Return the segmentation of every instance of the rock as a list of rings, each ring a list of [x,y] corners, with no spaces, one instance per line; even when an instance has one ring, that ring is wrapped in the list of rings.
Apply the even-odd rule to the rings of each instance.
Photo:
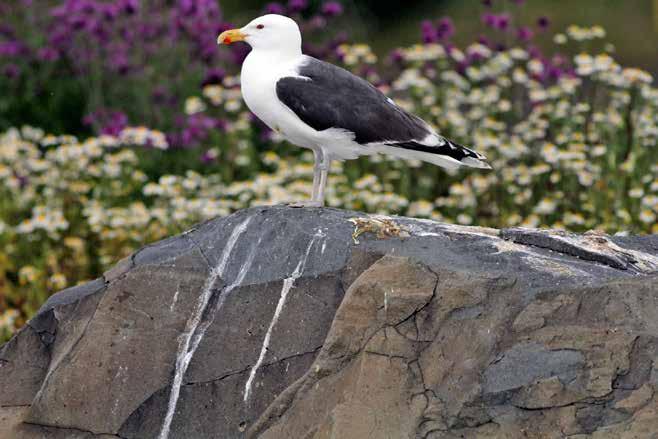
[[[267,438],[288,437],[307,437],[312,430],[320,437],[380,437],[379,432],[385,432],[391,437],[402,437],[414,429],[413,423],[422,413],[424,403],[413,395],[424,392],[418,372],[409,361],[414,361],[423,345],[413,338],[409,339],[399,333],[396,327],[408,319],[412,319],[432,299],[437,279],[427,268],[412,262],[407,258],[385,256],[366,271],[352,284],[336,314],[324,344],[315,361],[304,376],[275,400],[261,418],[249,431],[248,436]],[[283,419],[270,427],[271,420]]]
[[[646,383],[638,389],[631,392],[629,396],[615,404],[614,408],[624,411],[630,412],[634,412],[641,408],[645,405],[652,399],[654,391],[653,387],[650,384]]]
[[[143,248],[122,261],[96,281],[57,293],[0,351],[0,438],[275,438],[384,437],[457,438],[650,437],[658,431],[658,240],[654,237],[618,237],[539,230],[466,227],[405,218],[378,217],[332,209],[295,209],[280,206],[250,209],[204,223],[183,234]]]

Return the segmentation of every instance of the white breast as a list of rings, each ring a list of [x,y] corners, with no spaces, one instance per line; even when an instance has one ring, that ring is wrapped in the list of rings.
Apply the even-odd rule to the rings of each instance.
[[[304,123],[287,107],[279,101],[276,92],[276,84],[280,78],[288,76],[297,76],[296,68],[302,58],[284,62],[271,60],[265,55],[252,51],[243,63],[241,75],[241,88],[244,100],[251,111],[260,119],[273,130],[280,133],[295,145],[306,147],[314,147],[318,132]]]

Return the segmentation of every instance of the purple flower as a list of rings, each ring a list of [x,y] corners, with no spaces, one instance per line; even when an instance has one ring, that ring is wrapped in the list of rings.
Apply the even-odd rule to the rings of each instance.
[[[341,45],[346,43],[349,41],[349,37],[348,33],[344,31],[341,31],[336,34],[334,38],[330,41],[329,46],[331,49],[335,49]]]
[[[443,17],[438,20],[437,26],[437,31],[439,39],[443,40],[451,38],[454,34],[455,30],[455,27],[451,18],[449,17]]]
[[[555,66],[564,66],[568,64],[568,60],[564,55],[560,54],[556,54],[551,58],[551,63]]]
[[[400,63],[404,60],[404,56],[402,50],[398,49],[394,49],[389,56],[391,61],[394,63]]]
[[[90,15],[94,13],[96,9],[97,4],[91,1],[87,1],[89,2],[80,2],[76,5],[74,5],[74,9],[75,8],[79,11],[85,14],[89,14]]]
[[[542,16],[537,19],[537,25],[541,30],[545,30],[546,29],[550,26],[550,22],[549,18],[545,16]]]
[[[17,56],[25,52],[25,48],[21,43],[17,41],[9,41],[5,42],[0,42],[0,56],[5,56],[10,57]]]
[[[326,18],[320,15],[315,15],[317,16],[313,16],[309,21],[308,26],[309,29],[317,30],[326,28],[327,22]]]
[[[497,15],[490,13],[486,13],[482,14],[481,19],[482,23],[489,27],[494,27],[496,26],[498,21],[497,19]]]
[[[111,21],[115,19],[119,16],[120,12],[120,10],[119,5],[107,3],[109,4],[105,4],[103,9],[102,10],[102,14],[105,19],[109,21]]]
[[[563,70],[558,67],[554,66],[550,66],[548,70],[548,76],[552,79],[559,79],[563,74]]]
[[[0,35],[2,35],[10,39],[13,39],[15,34],[13,29],[10,25],[6,24],[0,23]]]
[[[214,151],[208,150],[207,150],[200,156],[200,161],[205,164],[209,164],[209,163],[217,161],[217,155]]]
[[[467,58],[469,62],[473,63],[481,61],[485,59],[483,55],[479,52],[475,51],[473,52],[468,54],[468,58]]]
[[[196,2],[193,0],[179,0],[178,3],[178,7],[182,14],[185,15],[194,15],[196,12]]]
[[[289,0],[288,5],[289,10],[294,13],[299,12],[306,9],[308,6],[308,0]]]
[[[485,7],[490,8],[493,6],[493,1],[491,0],[482,0],[482,3]]]
[[[122,9],[128,14],[132,14],[136,12],[138,10],[139,4],[138,0],[122,0],[121,3]]]
[[[421,24],[422,39],[424,43],[434,43],[438,41],[439,37],[438,32],[433,23],[429,20],[424,20]]]
[[[136,28],[137,32],[136,33],[143,39],[148,40],[154,37],[157,33],[157,28],[149,23],[139,23],[139,24]]]
[[[153,90],[151,95],[154,102],[159,103],[165,103],[167,98],[167,93],[165,87],[161,86],[156,86]]]
[[[105,109],[100,109],[92,113],[88,114],[83,117],[83,124],[98,129],[100,134],[105,134],[114,136],[118,136],[122,130],[128,126],[128,118],[123,112],[115,110]]]
[[[322,5],[322,13],[327,16],[334,17],[343,14],[343,5],[335,1],[330,1],[326,2]]]
[[[186,147],[192,147],[205,140],[211,130],[217,128],[218,124],[215,119],[200,113],[196,113],[187,117],[186,121],[186,125],[183,130],[180,137],[181,146]]]
[[[496,27],[500,30],[506,30],[508,27],[510,23],[510,18],[509,14],[499,14],[497,18],[497,22],[495,27]]]
[[[455,68],[456,71],[462,75],[464,75],[466,71],[466,70],[469,66],[470,65],[468,61],[464,60],[466,61],[462,61],[458,62]]]
[[[215,128],[220,131],[226,132],[228,130],[229,126],[229,122],[223,119],[216,119],[215,122]]]
[[[491,43],[488,38],[484,35],[480,35],[477,40],[478,42],[479,43],[485,46],[490,47],[491,45]]]
[[[211,62],[217,54],[216,43],[213,39],[212,41],[207,41],[201,44],[200,51],[199,49],[201,59],[207,64],[210,64]]]
[[[3,73],[5,76],[11,79],[18,77],[20,74],[20,68],[16,65],[12,63],[11,63],[4,66]]]
[[[534,34],[532,30],[529,27],[523,26],[517,29],[517,37],[520,41],[525,42],[529,41],[533,38]]]
[[[226,22],[221,22],[223,23],[219,23],[215,28],[215,33],[218,34],[219,34],[227,30],[229,30],[235,27],[233,24]]]
[[[274,132],[267,126],[263,124],[260,124],[256,122],[255,124],[259,127],[260,134],[259,139],[262,142],[271,142],[274,135]]]
[[[269,14],[281,14],[279,15],[285,14],[285,10],[284,6],[280,3],[276,2],[271,2],[273,3],[268,3],[265,8],[265,12]]]
[[[101,133],[116,136],[118,136],[123,129],[125,129],[128,123],[128,118],[124,113],[116,111],[112,114],[110,119],[106,126],[101,127]]]
[[[481,19],[482,23],[489,27],[501,30],[506,30],[508,27],[511,21],[510,15],[505,13],[499,14],[495,14],[487,12],[481,15]]]
[[[214,84],[221,84],[223,79],[226,74],[225,70],[221,68],[211,68],[207,71],[202,83],[202,87],[207,85]]]
[[[542,53],[540,48],[539,50],[539,47],[532,45],[527,48],[528,54],[529,54],[531,58],[536,58],[541,59],[542,57]]]
[[[58,51],[55,49],[51,47],[46,46],[39,49],[38,49],[37,53],[37,57],[41,60],[50,62],[58,60],[60,56]]]
[[[0,24],[0,77],[27,77],[34,67],[60,61],[57,65],[57,74],[82,77],[98,67],[110,88],[107,97],[107,106],[127,109],[131,101],[128,97],[138,85],[145,88],[141,91],[151,103],[158,103],[138,122],[158,126],[175,126],[171,133],[179,145],[183,138],[187,141],[197,141],[209,130],[216,130],[218,121],[181,115],[181,122],[178,126],[175,119],[180,113],[181,99],[188,94],[190,85],[195,86],[221,83],[226,73],[223,69],[211,67],[221,65],[228,71],[235,71],[235,61],[241,60],[249,49],[247,45],[236,45],[219,51],[214,40],[220,27],[226,28],[217,0],[58,0],[49,2],[29,0],[16,0],[14,6],[4,6],[13,3],[0,1],[0,15],[9,14],[22,4],[31,2],[36,14],[40,44],[30,47],[17,40],[13,29],[6,24]],[[325,22],[345,12],[341,0],[266,0],[268,13],[295,13],[303,27],[312,30],[326,28]],[[126,115],[113,115],[111,110],[103,110],[104,114],[87,115],[85,122],[92,125],[96,132],[116,133],[127,120]],[[323,57],[333,57],[332,47],[340,40],[333,33],[324,32],[313,51]],[[452,22],[434,23],[434,31],[446,37],[452,33]],[[20,23],[26,17],[18,16],[9,24]],[[171,86],[172,82],[184,85],[185,90]],[[172,48],[180,59],[171,61]],[[189,71],[181,71],[178,66],[189,65]]]
[[[69,7],[68,9],[67,4],[62,4],[56,7],[55,7],[50,10],[50,14],[52,17],[59,18],[65,17],[68,13]]]
[[[21,189],[26,187],[29,182],[29,178],[27,176],[21,175],[17,175],[18,182]]]
[[[129,62],[128,57],[126,53],[122,51],[115,51],[110,54],[109,60],[109,66],[115,71],[121,74],[127,73],[129,69]]]
[[[86,28],[88,20],[86,16],[80,15],[77,15],[70,17],[68,21],[71,26],[71,29],[77,31]]]
[[[509,14],[504,13],[502,14],[495,14],[487,12],[481,15],[481,20],[486,26],[494,28],[501,30],[506,30],[509,25],[511,20]]]

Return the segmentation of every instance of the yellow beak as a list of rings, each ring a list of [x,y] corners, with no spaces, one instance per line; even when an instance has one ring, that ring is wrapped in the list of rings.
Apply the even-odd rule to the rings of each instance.
[[[230,44],[234,42],[240,41],[244,41],[247,35],[243,33],[240,29],[232,29],[223,32],[218,36],[217,40],[217,44]]]

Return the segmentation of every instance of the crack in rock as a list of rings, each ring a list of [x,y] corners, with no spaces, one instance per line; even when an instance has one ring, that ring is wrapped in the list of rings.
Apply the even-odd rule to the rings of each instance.
[[[614,243],[605,235],[592,233],[580,236],[566,232],[553,230],[541,230],[517,228],[501,229],[501,238],[519,244],[533,246],[546,249],[592,262],[597,262],[619,270],[628,270],[632,268],[640,272],[649,273],[658,270],[658,257],[629,249],[623,249]]]
[[[208,384],[221,381],[227,378],[244,373],[252,369],[253,365],[249,365],[244,368],[239,370],[229,372],[219,377],[208,380],[200,381],[187,382],[183,385],[187,386],[191,386]],[[318,346],[312,350],[284,357],[275,361],[265,363],[260,366],[262,368],[267,368],[284,362],[289,360],[311,354],[317,353],[323,346]]]
[[[79,433],[89,434],[95,437],[102,437],[100,436],[108,437],[108,436],[117,438],[122,439],[129,439],[114,433],[108,433],[96,432],[70,426],[63,427],[63,426],[50,425],[41,423],[33,422],[24,422],[23,424],[30,426],[40,427],[48,429],[52,429],[64,431],[81,432]]]

